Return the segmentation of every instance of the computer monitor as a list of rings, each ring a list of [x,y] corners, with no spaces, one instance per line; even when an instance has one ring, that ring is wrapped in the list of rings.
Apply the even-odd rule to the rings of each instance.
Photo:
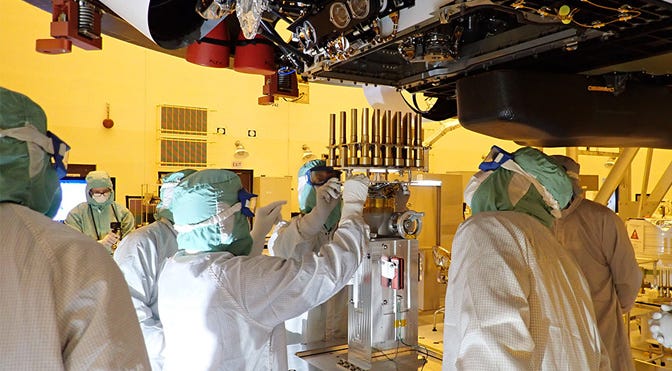
[[[86,202],[86,182],[85,177],[65,177],[60,180],[62,197],[61,203],[57,213],[52,219],[60,222],[64,221],[68,214],[74,207],[83,202]],[[116,181],[114,177],[111,177],[114,191]]]
[[[63,221],[74,207],[83,202],[86,202],[86,180],[82,177],[66,177],[61,180],[62,201],[57,213],[52,219],[58,221]]]
[[[606,206],[610,209],[616,213],[620,210],[618,209],[619,197],[619,189],[617,188],[612,194],[609,199]]]

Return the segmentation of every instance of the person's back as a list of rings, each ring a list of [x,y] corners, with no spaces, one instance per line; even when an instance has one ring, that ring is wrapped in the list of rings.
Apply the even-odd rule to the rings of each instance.
[[[617,215],[605,206],[580,197],[574,200],[568,209],[564,210],[562,218],[556,220],[555,233],[559,241],[576,259],[588,281],[601,336],[610,357],[613,370],[635,370],[628,339],[629,335],[624,323],[623,314],[632,308],[641,284],[642,273],[638,265],[624,225]]]
[[[554,222],[554,232],[557,239],[574,257],[588,281],[601,336],[611,360],[613,370],[635,370],[629,342],[629,332],[624,323],[623,314],[629,311],[633,306],[641,285],[642,273],[638,265],[625,225],[615,213],[605,206],[584,198],[579,176],[580,166],[574,159],[561,155],[553,155],[551,159],[564,168],[572,183],[573,199],[567,208],[562,211],[562,216]]]
[[[549,229],[528,215],[513,211],[495,211],[476,214],[461,225],[454,238],[445,310],[444,333],[444,369],[508,369],[531,370],[598,370],[604,362],[599,346],[600,340],[596,324],[591,316],[592,304],[587,284],[572,258],[565,254]]]
[[[59,179],[67,174],[67,153],[70,147],[46,129],[46,116],[41,108],[26,96],[0,87],[0,283],[2,295],[0,302],[0,328],[2,332],[0,343],[0,369],[7,370],[106,370],[119,369],[149,370],[149,364],[126,285],[117,267],[105,252],[93,240],[49,218],[55,215],[61,202]]]
[[[193,256],[177,253],[166,266],[160,280],[160,289],[169,288],[171,295],[162,295],[159,304],[167,340],[165,370],[205,370],[209,369],[232,370],[273,370],[286,369],[287,359],[284,321],[295,317],[327,300],[344,286],[357,268],[361,252],[362,241],[358,239],[361,226],[349,221],[344,223],[334,237],[334,241],[323,248],[320,256],[309,251],[299,260],[265,256],[248,257],[236,256],[226,252],[204,254]],[[203,286],[201,281],[215,279],[216,285]],[[199,310],[203,303],[207,303],[208,311]],[[200,313],[187,317],[186,313]],[[190,354],[188,359],[179,354]]]
[[[473,215],[459,227],[453,241],[445,304],[443,370],[468,369],[563,370],[610,370],[609,359],[600,338],[588,286],[578,265],[553,236],[551,229],[554,221],[571,200],[572,185],[564,169],[538,150],[526,146],[511,154],[493,145],[490,153],[479,167],[480,171],[471,178],[465,190],[465,201],[472,209]]]
[[[0,319],[3,339],[0,343],[0,370],[38,370],[61,369],[83,370],[104,369],[149,369],[142,338],[123,277],[109,255],[91,239],[26,207],[9,203],[0,203],[0,231],[1,241],[0,258],[3,263],[0,272],[3,297],[0,303]]]
[[[190,176],[177,187],[171,209],[174,215],[180,251],[166,263],[159,282],[159,307],[166,337],[165,370],[287,370],[287,358],[284,322],[325,301],[344,286],[358,267],[368,230],[361,216],[367,188],[363,181],[351,181],[361,185],[351,203],[356,203],[342,219],[332,241],[321,247],[319,254],[311,250],[304,253],[300,259],[285,259],[257,254],[249,256],[252,242],[246,218],[238,211],[241,207],[237,194],[241,189],[240,180],[235,174],[222,170],[204,170]]]

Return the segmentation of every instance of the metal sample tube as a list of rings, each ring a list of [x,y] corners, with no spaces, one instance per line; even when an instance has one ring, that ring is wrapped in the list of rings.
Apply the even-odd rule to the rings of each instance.
[[[351,111],[351,122],[350,137],[350,141],[348,145],[349,149],[349,155],[348,162],[350,166],[354,166],[358,165],[359,161],[357,154],[357,149],[359,144],[357,141],[357,132],[358,134],[357,125],[357,117],[358,113],[357,109],[352,108]]]
[[[369,138],[369,109],[365,107],[362,111],[361,143],[359,164],[367,166],[371,165],[370,149]]]
[[[412,113],[406,113],[403,118],[402,126],[403,138],[403,151],[402,156],[404,159],[404,166],[408,168],[413,166],[413,153],[412,148],[413,142],[411,125],[412,119]]]
[[[348,155],[347,157],[348,152],[346,136],[346,112],[341,110],[340,115],[340,131],[339,135],[340,139],[338,147],[339,147],[339,157],[338,166],[343,167],[348,167]]]
[[[392,151],[393,144],[392,133],[393,128],[392,115],[391,111],[387,110],[384,114],[383,121],[383,144],[384,148],[383,153],[383,162],[384,166],[389,167],[394,165],[394,159]]]
[[[394,156],[394,165],[397,167],[404,167],[404,160],[402,152],[403,148],[402,122],[402,113],[399,111],[395,112],[393,121],[394,127],[394,144],[393,148]]]
[[[372,153],[371,152],[372,162],[373,166],[382,166],[383,164],[381,154],[381,113],[379,109],[375,109],[373,113],[372,124],[372,141],[371,145]]]
[[[420,114],[415,114],[413,117],[413,125],[414,139],[413,143],[414,149],[414,167],[419,168],[424,168],[424,151],[422,145],[423,140],[422,123],[422,118]]]
[[[329,133],[329,144],[328,148],[329,152],[328,161],[328,166],[336,166],[337,162],[336,155],[337,157],[336,138],[336,114],[330,114]]]

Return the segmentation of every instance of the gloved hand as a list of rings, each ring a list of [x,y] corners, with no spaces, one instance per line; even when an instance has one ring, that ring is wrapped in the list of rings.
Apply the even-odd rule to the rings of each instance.
[[[648,320],[652,337],[665,347],[672,348],[672,314],[668,313],[672,310],[672,305],[663,304],[661,307],[661,311],[653,313],[652,319]]]
[[[259,208],[255,211],[254,224],[250,233],[253,240],[253,246],[249,255],[253,256],[261,254],[265,241],[266,236],[274,225],[282,220],[281,213],[283,204],[284,205],[288,202],[283,200],[274,202]]]
[[[368,193],[368,188],[371,183],[368,177],[362,174],[358,174],[346,180],[344,185],[343,198],[344,203],[341,215],[341,220],[354,215],[362,215],[363,209]]]
[[[316,187],[316,206],[307,214],[301,218],[298,226],[300,233],[305,237],[313,236],[321,231],[329,216],[341,199],[341,183],[339,179],[335,178],[331,178],[323,185]]]
[[[104,246],[110,251],[112,250],[112,246],[118,242],[119,242],[119,236],[112,232],[110,232],[100,240],[97,241],[102,244]]]

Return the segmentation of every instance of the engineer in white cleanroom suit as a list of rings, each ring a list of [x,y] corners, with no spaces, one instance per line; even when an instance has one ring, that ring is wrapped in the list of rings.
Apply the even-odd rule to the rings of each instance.
[[[573,199],[567,208],[563,210],[561,218],[555,220],[554,228],[556,238],[575,258],[588,281],[601,337],[609,356],[613,370],[635,370],[629,342],[629,331],[624,324],[623,313],[627,313],[633,306],[642,283],[642,272],[637,263],[632,245],[624,223],[614,212],[605,206],[584,198],[579,182],[580,165],[571,158],[559,155],[550,157],[564,168],[573,184]]]
[[[167,259],[177,252],[176,232],[173,227],[173,216],[169,209],[174,188],[179,181],[196,171],[191,169],[186,169],[166,175],[162,180],[160,191],[160,202],[157,206],[156,221],[148,225],[133,231],[120,242],[113,257],[124,275],[128,286],[144,338],[153,371],[161,370],[163,366],[163,354],[164,344],[163,329],[158,310],[158,281],[159,275]]]
[[[327,167],[324,160],[312,160],[305,163],[298,171],[298,188],[300,216],[294,218],[289,222],[280,222],[269,240],[268,247],[271,255],[287,258],[299,259],[307,251],[313,250],[317,254],[323,245],[329,242],[336,228],[341,212],[341,183],[338,177],[339,173]],[[288,344],[308,343],[338,339],[347,340],[348,310],[348,290],[346,286],[326,302],[297,317],[285,322]]]
[[[135,227],[135,219],[132,213],[120,203],[114,201],[114,193],[112,180],[106,171],[93,171],[86,175],[86,202],[82,202],[71,210],[64,221],[64,223],[95,239],[101,244],[112,254],[117,242],[130,233]],[[120,235],[111,232],[110,222],[121,222]]]
[[[368,178],[361,176],[345,181],[343,195],[344,205],[341,220],[332,240],[321,248],[319,253],[307,250],[299,260],[260,255],[248,256],[252,244],[248,225],[238,194],[242,187],[239,176],[227,170],[207,169],[191,175],[177,185],[171,207],[174,216],[179,250],[166,264],[159,280],[159,308],[163,322],[166,344],[164,370],[288,370],[284,322],[327,300],[344,286],[355,272],[362,258],[362,250],[368,238],[368,228],[361,215],[368,190]]]
[[[94,241],[70,228],[50,219],[57,212],[61,199],[59,178],[66,175],[67,145],[46,129],[45,111],[24,95],[0,87],[0,291],[2,295],[0,302],[0,370],[149,370],[149,364],[126,284],[118,268],[106,252]]]
[[[609,359],[600,339],[588,285],[577,264],[555,239],[551,230],[553,221],[571,198],[572,186],[563,168],[535,148],[523,147],[511,155],[494,146],[489,156],[479,167],[481,171],[472,177],[465,191],[465,201],[472,207],[473,216],[460,225],[454,237],[445,306],[443,370],[610,370]]]

